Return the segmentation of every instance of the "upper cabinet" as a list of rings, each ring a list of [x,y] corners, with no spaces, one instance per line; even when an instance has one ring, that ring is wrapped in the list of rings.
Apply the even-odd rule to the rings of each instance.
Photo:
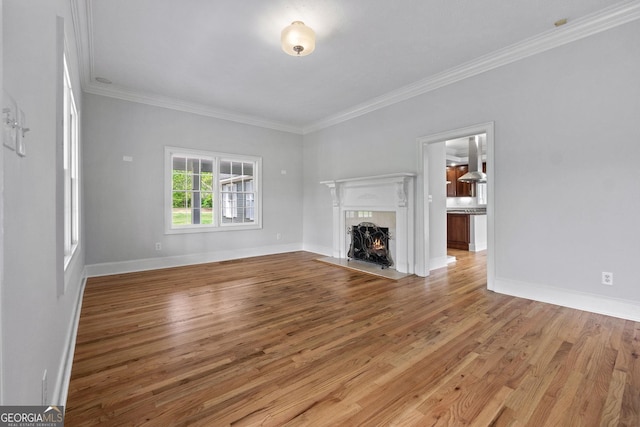
[[[448,197],[455,197],[457,193],[456,182],[457,184],[456,172],[455,167],[447,166],[446,169],[446,190],[447,188],[446,195]]]
[[[448,166],[446,169],[447,191],[447,197],[470,197],[472,194],[472,184],[458,181],[458,178],[462,176],[468,172],[468,165],[458,165],[456,166]]]
[[[446,166],[447,197],[471,197],[473,194],[473,187],[476,183],[459,182],[458,179],[459,178],[468,172],[468,165],[459,165],[455,166]],[[486,162],[483,162],[483,172],[486,172]]]

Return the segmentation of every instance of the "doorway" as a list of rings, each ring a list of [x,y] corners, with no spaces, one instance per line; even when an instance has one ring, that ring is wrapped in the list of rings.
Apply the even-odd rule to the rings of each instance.
[[[416,274],[423,276],[428,276],[432,270],[446,266],[448,261],[446,243],[446,154],[445,141],[458,139],[480,134],[486,134],[486,235],[487,289],[492,290],[494,286],[495,271],[494,266],[494,178],[495,174],[494,155],[494,122],[489,122],[443,132],[423,137],[418,139],[420,179],[418,181],[418,217],[421,224],[422,232],[417,244],[418,261],[416,267]]]

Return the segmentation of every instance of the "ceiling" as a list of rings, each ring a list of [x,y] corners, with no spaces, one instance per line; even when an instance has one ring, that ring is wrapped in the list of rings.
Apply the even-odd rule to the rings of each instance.
[[[639,1],[582,0],[268,0],[72,0],[75,33],[78,39],[83,91],[298,133],[306,133],[434,89],[472,75],[638,18]],[[316,50],[308,57],[291,57],[280,49],[280,31],[294,20],[302,20],[317,33]],[[556,28],[553,22],[566,17],[568,24]],[[112,81],[108,84],[97,81],[98,77]]]

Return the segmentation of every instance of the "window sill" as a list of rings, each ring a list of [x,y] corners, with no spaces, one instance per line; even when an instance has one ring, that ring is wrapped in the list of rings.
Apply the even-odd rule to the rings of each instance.
[[[69,255],[65,255],[64,260],[64,271],[66,272],[68,267],[70,264],[78,247],[78,243],[75,243],[71,248],[70,254]]]
[[[165,235],[180,234],[207,233],[214,232],[236,231],[247,230],[253,230],[262,229],[261,224],[239,225],[227,225],[212,227],[191,227],[187,226],[178,228],[165,229]]]

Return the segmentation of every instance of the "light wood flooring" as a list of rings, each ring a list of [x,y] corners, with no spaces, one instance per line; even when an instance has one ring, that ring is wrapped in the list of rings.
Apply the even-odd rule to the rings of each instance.
[[[320,256],[303,252],[89,279],[84,296],[64,425],[207,426],[306,426],[640,426],[640,323],[580,311],[487,292],[484,254],[454,251],[459,261],[425,279],[414,276],[396,281],[372,276],[315,261]]]

